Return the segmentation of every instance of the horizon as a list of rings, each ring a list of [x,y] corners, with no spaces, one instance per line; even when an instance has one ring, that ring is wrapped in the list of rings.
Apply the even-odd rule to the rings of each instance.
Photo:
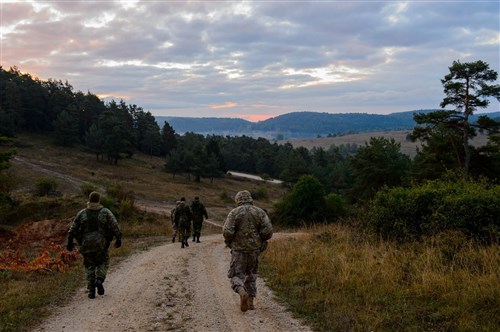
[[[441,81],[454,61],[469,62],[484,60],[498,73],[500,66],[500,2],[491,0],[478,2],[360,1],[297,2],[292,7],[286,2],[192,2],[127,0],[123,1],[89,1],[85,2],[34,0],[29,2],[3,1],[0,7],[2,27],[0,61],[3,68],[16,67],[21,71],[44,80],[52,79],[66,81],[79,91],[90,91],[104,101],[124,99],[128,104],[135,104],[156,116],[239,118],[252,122],[257,122],[284,114],[306,110],[323,113],[363,113],[384,115],[418,109],[437,109],[445,96]],[[490,99],[491,104],[484,112],[495,112],[500,108],[498,100]]]

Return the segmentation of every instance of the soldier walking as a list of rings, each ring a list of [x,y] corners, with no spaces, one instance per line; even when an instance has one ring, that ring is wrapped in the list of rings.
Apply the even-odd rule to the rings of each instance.
[[[205,207],[201,201],[200,201],[198,196],[196,196],[190,206],[193,217],[193,240],[191,241],[195,242],[200,243],[200,238],[203,221],[203,218],[208,219],[208,216],[207,211]]]
[[[174,243],[177,235],[178,233],[178,224],[179,223],[175,222],[175,212],[180,203],[180,201],[176,201],[176,205],[171,211],[171,212],[170,216],[172,225],[172,243]],[[179,242],[181,239],[179,234],[179,236]]]
[[[96,287],[98,295],[104,295],[104,289],[103,284],[105,280],[109,264],[109,257],[108,250],[113,237],[117,238],[113,246],[118,249],[121,245],[121,233],[116,219],[112,212],[100,204],[100,194],[96,192],[92,192],[89,196],[89,201],[86,208],[78,212],[71,225],[68,235],[67,250],[71,252],[74,248],[73,239],[76,239],[80,247],[80,251],[83,256],[83,262],[87,281],[88,295],[90,299],[95,299]]]
[[[180,200],[179,204],[176,208],[174,216],[174,220],[178,225],[178,230],[180,234],[181,240],[181,248],[189,247],[188,240],[191,234],[191,230],[192,214],[190,208],[185,203],[185,199],[183,196]]]
[[[254,309],[254,301],[257,291],[256,282],[258,271],[258,260],[260,253],[264,251],[267,247],[267,242],[272,236],[273,232],[272,225],[268,216],[262,209],[254,206],[250,192],[245,190],[237,193],[235,197],[235,201],[237,205],[228,215],[224,223],[223,230],[223,234],[226,244],[231,250],[231,261],[228,276],[231,280],[231,286],[234,291],[240,295],[240,310],[243,312]]]

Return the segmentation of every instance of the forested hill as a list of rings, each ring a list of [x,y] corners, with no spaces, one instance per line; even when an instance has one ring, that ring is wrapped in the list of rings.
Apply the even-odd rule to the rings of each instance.
[[[281,136],[285,138],[302,138],[353,133],[400,130],[412,129],[415,125],[413,118],[413,113],[429,112],[435,110],[415,110],[413,111],[395,113],[384,115],[361,113],[352,113],[336,114],[312,112],[299,112],[289,113],[255,123],[241,119],[231,118],[205,118],[171,117],[156,116],[157,121],[161,127],[165,121],[169,123],[177,133],[194,132],[202,134],[259,136],[269,138]],[[500,118],[500,112],[487,114],[493,118]]]

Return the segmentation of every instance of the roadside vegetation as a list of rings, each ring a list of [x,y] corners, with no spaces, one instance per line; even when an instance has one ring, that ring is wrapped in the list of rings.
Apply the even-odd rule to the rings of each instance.
[[[483,116],[475,123],[468,121],[475,111],[488,105],[490,97],[500,100],[500,86],[494,83],[498,75],[483,62],[463,63],[455,61],[442,81],[445,94],[441,107],[452,105],[454,109],[415,115],[416,127],[409,137],[421,143],[413,157],[401,152],[401,143],[390,137],[372,137],[361,147],[334,146],[309,150],[248,137],[206,137],[194,133],[176,134],[167,122],[161,130],[151,115],[136,106],[114,101],[106,105],[93,94],[73,93],[71,85],[56,81],[42,82],[14,69],[0,71],[1,76],[11,83],[15,103],[3,103],[0,130],[0,287],[10,290],[1,294],[0,325],[2,331],[22,331],[34,325],[48,313],[47,305],[65,302],[83,280],[79,274],[80,258],[61,249],[72,217],[84,206],[89,192],[96,189],[106,195],[102,203],[117,215],[124,233],[124,248],[111,251],[114,262],[136,251],[167,241],[171,230],[165,207],[172,208],[178,198],[200,196],[208,208],[211,220],[222,223],[233,204],[233,196],[241,189],[251,190],[258,206],[267,210],[277,230],[295,231],[299,234],[292,240],[275,239],[262,258],[262,273],[284,303],[318,330],[331,331],[436,331],[493,331],[500,326],[500,218],[500,120]],[[283,186],[224,176],[228,169],[284,180]],[[34,107],[26,91],[30,92],[50,117],[38,112],[39,120],[24,118]],[[474,146],[470,140],[483,131],[486,144]]]

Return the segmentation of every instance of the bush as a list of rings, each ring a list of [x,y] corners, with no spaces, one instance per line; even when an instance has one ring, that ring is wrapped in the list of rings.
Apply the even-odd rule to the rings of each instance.
[[[83,184],[80,189],[85,198],[88,198],[91,192],[99,190],[97,189],[99,188],[95,185],[87,182]]]
[[[416,187],[385,189],[377,193],[369,209],[367,222],[374,230],[385,238],[401,241],[420,238],[421,236],[437,234],[443,231],[457,230],[482,242],[500,242],[500,185],[493,186],[484,181],[469,181],[465,180],[451,181],[436,180]]]
[[[57,187],[57,182],[55,178],[51,177],[44,177],[36,180],[35,183],[36,191],[37,195],[41,196],[45,196],[49,194],[51,192],[55,191]]]
[[[325,201],[326,215],[329,220],[335,220],[340,217],[345,216],[347,211],[346,206],[346,202],[343,196],[339,194],[335,193],[329,193],[324,199]]]
[[[114,181],[107,184],[106,189],[107,194],[112,198],[118,201],[127,200],[133,200],[133,192],[131,191],[126,191],[122,184],[118,182]]]
[[[325,192],[323,186],[314,176],[303,175],[294,186],[291,192],[275,205],[272,220],[282,224],[296,226],[306,223],[324,222],[327,215],[324,198]]]
[[[268,198],[268,192],[266,188],[261,186],[260,186],[251,191],[252,198],[256,200],[264,200]]]

